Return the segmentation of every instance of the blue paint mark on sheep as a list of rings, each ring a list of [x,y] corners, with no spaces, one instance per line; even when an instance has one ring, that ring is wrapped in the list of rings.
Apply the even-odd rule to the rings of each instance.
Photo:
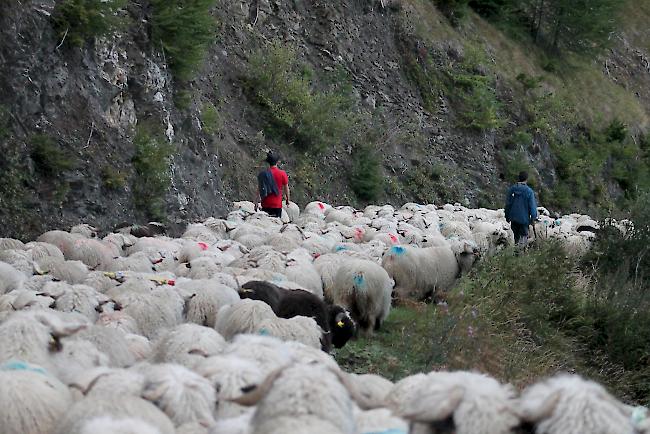
[[[28,371],[35,372],[47,375],[47,372],[43,368],[36,366],[31,365],[25,362],[19,361],[10,361],[0,366],[0,370],[7,371]]]
[[[364,277],[362,273],[356,273],[353,278],[354,285],[357,287],[361,287],[365,285],[365,281]]]
[[[344,250],[349,250],[347,246],[341,245],[340,245],[336,247],[335,252],[346,251]]]
[[[404,247],[400,246],[394,246],[390,248],[391,254],[398,256],[401,256],[405,254],[406,250]]]
[[[265,328],[263,328],[259,330],[258,334],[263,336],[267,336],[270,335],[269,331]]]

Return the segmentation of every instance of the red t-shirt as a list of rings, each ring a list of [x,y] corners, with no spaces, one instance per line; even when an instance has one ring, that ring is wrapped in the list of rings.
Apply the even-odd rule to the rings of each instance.
[[[279,195],[271,194],[262,199],[261,204],[263,208],[282,208],[282,196],[283,186],[288,185],[288,176],[286,172],[274,166],[270,168],[277,187],[279,192]]]

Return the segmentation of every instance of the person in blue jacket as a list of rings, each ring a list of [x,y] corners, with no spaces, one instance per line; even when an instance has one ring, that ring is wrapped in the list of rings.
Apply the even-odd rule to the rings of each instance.
[[[522,246],[527,245],[528,235],[528,228],[531,223],[537,219],[537,206],[534,191],[527,185],[528,173],[523,171],[518,174],[518,182],[509,188],[507,193],[505,209],[505,219],[511,224],[511,228],[514,234],[516,244]]]

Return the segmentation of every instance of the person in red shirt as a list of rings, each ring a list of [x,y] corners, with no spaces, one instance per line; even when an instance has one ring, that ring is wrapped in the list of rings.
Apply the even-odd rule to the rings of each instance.
[[[258,186],[257,195],[254,200],[256,212],[258,209],[258,200],[261,199],[261,206],[263,211],[267,212],[271,216],[281,218],[283,194],[285,198],[287,206],[290,201],[290,192],[288,184],[288,176],[286,172],[276,167],[280,157],[268,151],[265,161],[270,165],[268,170],[258,175]],[[272,179],[275,183],[277,194],[273,191],[265,190],[263,182],[265,174],[268,180]],[[260,195],[263,188],[267,194],[263,197]],[[270,173],[271,177],[267,177]]]

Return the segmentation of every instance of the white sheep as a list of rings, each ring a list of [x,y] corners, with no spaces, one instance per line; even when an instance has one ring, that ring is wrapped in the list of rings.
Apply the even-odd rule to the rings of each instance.
[[[450,246],[421,248],[406,246],[392,246],[384,255],[381,264],[395,282],[395,293],[400,298],[410,298],[420,300],[436,290],[449,290],[460,274],[461,270],[457,257]]]
[[[21,272],[17,270],[12,266],[4,262],[0,262],[0,294],[4,294],[11,291],[16,290],[21,288],[24,283],[27,279],[27,276]]]
[[[337,374],[328,368],[320,365],[297,364],[274,371],[250,393],[239,398],[234,402],[251,405],[258,404],[251,421],[251,434],[301,433],[323,433],[356,434],[356,422],[354,417],[352,401],[348,392]]]
[[[516,407],[514,388],[508,385],[502,385],[492,378],[482,374],[459,371],[457,372],[434,372],[407,377],[396,384],[386,398],[386,405],[395,415],[424,426],[432,427],[436,424],[451,420],[455,428],[453,432],[457,434],[511,434],[520,423]]]
[[[125,338],[125,333],[117,329],[105,327],[98,325],[90,325],[77,333],[69,339],[87,341],[93,344],[100,351],[106,354],[109,358],[111,367],[127,367],[135,364],[135,359],[129,348],[128,344]]]
[[[8,238],[0,238],[0,250],[4,250],[15,249],[20,250],[24,249],[24,243],[21,241],[16,239]]]
[[[189,423],[197,422],[204,426],[210,426],[215,422],[213,413],[217,403],[215,390],[208,380],[182,366],[173,364],[157,364],[155,365],[144,365],[140,368],[145,378],[145,385],[142,393],[142,397],[156,404],[172,421],[176,427]]]
[[[580,433],[603,434],[628,434],[636,432],[647,432],[647,423],[642,431],[635,425],[632,417],[632,409],[618,401],[605,390],[601,385],[584,379],[579,376],[562,374],[528,387],[522,394],[519,400],[518,413],[524,421],[534,424],[536,434],[567,434]]]
[[[283,341],[295,341],[314,348],[321,349],[321,338],[323,335],[323,330],[319,327],[314,319],[301,316],[296,316],[288,319],[280,318],[268,318],[261,321],[254,332],[261,335],[266,335],[276,337]]]
[[[81,428],[80,434],[162,434],[158,429],[146,422],[136,417],[117,418],[106,416],[100,416],[87,421]]]
[[[226,344],[225,339],[217,332],[210,328],[194,324],[186,323],[169,330],[156,342],[152,352],[151,360],[156,363],[176,363],[192,369],[198,364],[203,362],[205,358],[217,355],[224,351]]]
[[[277,318],[269,305],[261,301],[248,299],[244,299],[234,304],[225,306],[218,311],[215,324],[215,328],[222,336],[228,340],[232,339],[236,334],[255,333],[260,329],[260,325],[264,320],[275,319]]]
[[[367,334],[371,334],[373,330],[378,330],[390,311],[393,282],[386,271],[376,263],[368,260],[358,259],[344,260],[337,271],[332,289],[332,302],[347,308],[358,323],[361,329]]]
[[[298,218],[300,214],[300,210],[299,206],[295,203],[293,202],[289,202],[289,204],[283,203],[283,208],[286,212],[290,221],[293,222],[297,221]]]
[[[240,299],[236,291],[230,287],[224,285],[212,280],[194,280],[177,284],[177,288],[180,290],[190,291],[185,308],[185,316],[188,321],[210,327],[214,327],[217,313],[221,307],[238,302]]]
[[[42,368],[36,365],[32,365],[19,361],[13,361],[0,366],[0,413],[1,429],[3,434],[51,434],[57,422],[72,404],[72,397],[67,387],[57,379],[49,374]]]

